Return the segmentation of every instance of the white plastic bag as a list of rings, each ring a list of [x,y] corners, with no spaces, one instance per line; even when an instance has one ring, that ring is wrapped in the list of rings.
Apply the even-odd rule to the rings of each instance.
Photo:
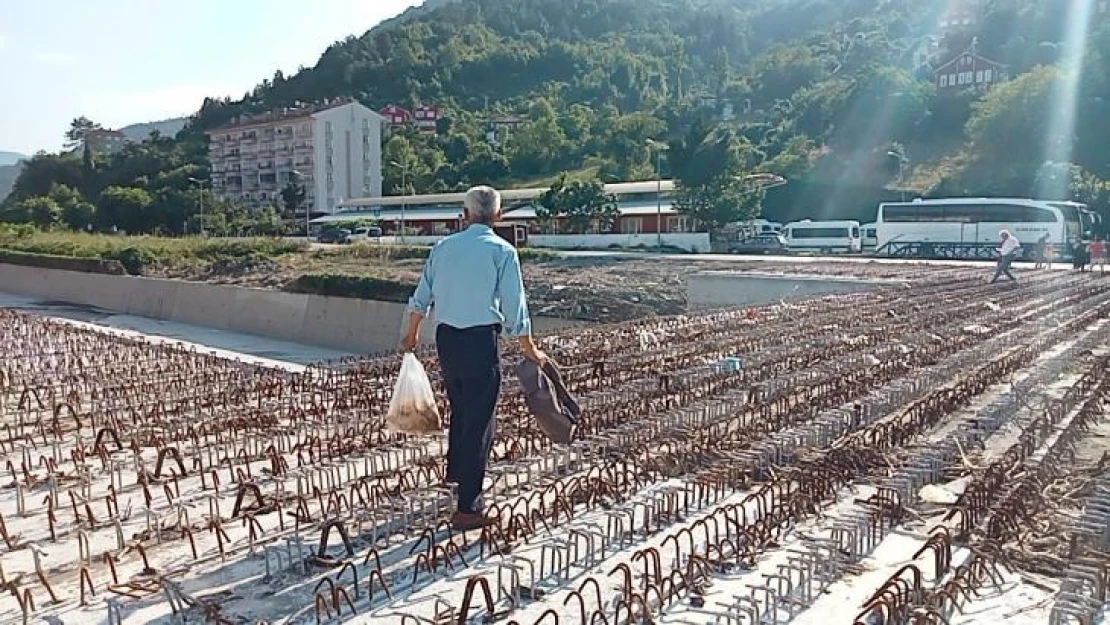
[[[394,389],[386,419],[386,423],[392,431],[407,434],[429,434],[441,432],[439,413],[429,378],[421,363],[413,353],[406,353],[403,358],[401,369]]]

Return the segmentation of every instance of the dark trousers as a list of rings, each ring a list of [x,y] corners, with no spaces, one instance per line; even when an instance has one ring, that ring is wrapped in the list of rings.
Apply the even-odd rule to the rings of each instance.
[[[448,393],[451,414],[447,460],[447,480],[458,483],[458,510],[467,513],[480,513],[484,510],[481,494],[489,455],[495,432],[495,412],[501,381],[498,340],[501,328],[496,325],[460,329],[440,324],[436,332],[436,343],[442,376]]]
[[[1014,255],[1007,255],[999,258],[995,274],[991,281],[992,283],[996,282],[1004,273],[1011,281],[1017,280],[1010,271],[1010,267],[1014,259]]]

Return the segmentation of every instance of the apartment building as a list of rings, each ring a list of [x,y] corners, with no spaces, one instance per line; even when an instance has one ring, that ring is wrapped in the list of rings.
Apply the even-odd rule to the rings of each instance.
[[[119,152],[129,141],[123,133],[117,130],[103,129],[93,129],[85,132],[82,139],[84,143],[94,155],[110,155]]]
[[[292,180],[297,180],[306,190],[305,206],[314,214],[333,213],[344,199],[367,196],[376,197],[382,194],[382,131],[383,117],[352,99],[339,99],[275,110],[261,115],[241,116],[229,124],[208,132],[210,140],[209,154],[213,191],[222,198],[238,201],[253,209],[282,205],[281,190]]]

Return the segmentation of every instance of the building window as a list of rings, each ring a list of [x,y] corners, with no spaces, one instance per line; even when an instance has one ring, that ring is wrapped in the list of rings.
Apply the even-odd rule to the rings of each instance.
[[[957,75],[954,73],[950,74],[949,75],[949,85],[954,87],[957,83]]]
[[[976,72],[976,76],[975,81],[977,83],[982,83],[984,80],[983,72],[984,71],[980,70]]]
[[[636,217],[626,217],[621,220],[621,232],[624,234],[642,234],[643,222],[642,218]]]
[[[990,83],[992,80],[992,69],[985,69],[983,72],[983,81],[986,83]]]
[[[948,77],[946,74],[940,76],[940,87],[947,87],[948,85]]]
[[[668,218],[667,225],[667,231],[680,233],[684,232],[688,232],[689,228],[688,223],[688,217],[684,216],[672,216]]]

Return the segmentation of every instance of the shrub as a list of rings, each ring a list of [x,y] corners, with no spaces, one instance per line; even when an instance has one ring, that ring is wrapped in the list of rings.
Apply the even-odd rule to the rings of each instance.
[[[151,250],[134,246],[130,246],[116,252],[105,255],[104,257],[118,261],[126,270],[129,275],[143,275],[144,268],[153,264],[158,261],[158,256]]]
[[[395,280],[389,280],[371,277],[340,274],[319,273],[315,274],[304,274],[285,286],[285,290],[293,292],[339,297],[400,302],[407,302],[414,288],[413,284]]]

